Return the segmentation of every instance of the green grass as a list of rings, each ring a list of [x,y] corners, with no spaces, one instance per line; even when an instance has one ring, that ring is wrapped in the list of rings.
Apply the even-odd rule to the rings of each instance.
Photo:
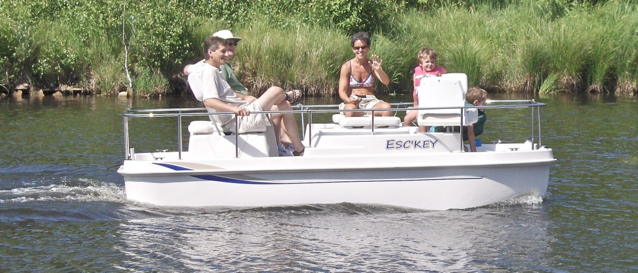
[[[243,28],[236,28],[232,31],[244,38],[240,43],[237,49],[237,56],[233,63],[234,67],[239,71],[238,75],[248,87],[258,93],[271,85],[276,85],[286,88],[299,88],[304,90],[307,95],[326,95],[332,93],[336,86],[335,79],[340,66],[349,56],[349,42],[338,32],[325,28],[299,25],[285,29],[274,29],[267,24],[261,24],[255,23]]]
[[[405,13],[401,21],[404,28],[395,39],[434,48],[440,53],[440,63],[450,71],[468,73],[470,85],[476,85],[489,89],[529,93],[538,91],[545,82],[544,91],[582,92],[586,91],[622,93],[621,82],[626,90],[636,90],[636,51],[630,49],[636,45],[637,14],[635,5],[613,2],[593,7],[577,6],[566,12],[553,11],[547,14],[546,8],[533,1],[521,1],[521,3],[497,10],[484,6],[469,10],[455,6],[446,6],[424,16],[421,12]]]
[[[490,1],[422,0],[413,1],[365,2],[376,6],[355,12],[369,19],[364,24],[343,11],[348,7],[347,1],[316,0],[306,7],[303,1],[290,1],[290,7],[277,7],[281,2],[271,0],[257,4],[217,1],[208,2],[167,0],[135,3],[122,0],[79,0],[77,4],[48,0],[17,0],[0,3],[0,85],[10,88],[25,81],[40,87],[55,84],[80,85],[104,94],[115,94],[128,86],[124,66],[124,42],[129,48],[129,67],[136,96],[151,96],[175,91],[172,81],[184,65],[202,59],[201,42],[216,30],[228,28],[243,38],[233,64],[239,77],[255,95],[272,85],[303,89],[308,96],[335,96],[340,65],[353,56],[348,38],[361,25],[373,31],[371,54],[382,56],[384,69],[391,78],[392,86],[379,92],[411,92],[411,69],[417,65],[416,52],[423,47],[435,48],[439,53],[439,63],[450,71],[467,73],[471,86],[480,86],[490,91],[517,92],[531,96],[567,92],[605,92],[628,96],[638,96],[638,2],[612,0],[591,4],[587,1],[551,0]],[[375,18],[375,10],[384,10],[382,18]]]

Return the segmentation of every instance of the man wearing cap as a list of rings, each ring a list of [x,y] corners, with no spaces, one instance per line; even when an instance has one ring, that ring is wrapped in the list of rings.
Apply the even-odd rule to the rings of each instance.
[[[224,40],[226,49],[225,57],[226,63],[225,63],[219,67],[225,80],[234,91],[242,94],[248,96],[248,90],[238,79],[229,62],[234,58],[236,46],[241,39],[242,38],[234,36],[230,30],[219,30],[210,37],[218,37]],[[279,115],[275,115],[274,120],[276,124],[281,124],[281,126],[275,126],[281,128],[276,132],[276,136],[278,139],[278,149],[280,155],[294,155],[294,148],[293,141],[285,127],[285,123],[279,123]],[[295,89],[292,93],[293,99],[292,97],[289,104],[296,104],[301,96],[301,92]],[[183,72],[187,76],[192,72],[191,69],[194,66],[189,64],[184,67]],[[281,109],[275,105],[271,110],[276,111],[289,109]],[[195,64],[195,65],[200,64],[206,60],[203,60]]]
[[[263,102],[263,97],[269,97],[276,93],[281,93],[285,95],[285,100],[280,102],[274,103],[268,102],[266,108],[274,111],[283,110],[291,110],[291,104],[298,100],[301,96],[301,91],[295,90],[285,92],[280,87],[272,86],[258,99],[252,96],[247,95],[246,89],[239,81],[233,72],[231,67],[226,62],[235,56],[234,50],[240,38],[234,37],[230,31],[226,30],[216,32],[205,41],[213,40],[222,41],[224,52],[221,62],[214,65],[223,77],[219,79],[215,85],[220,85],[222,94],[232,94],[224,90],[223,83],[232,91],[241,91],[236,95],[231,96],[231,98],[238,97],[243,101],[250,102],[257,100]],[[209,111],[213,111],[217,108],[233,112],[242,116],[248,115],[250,110],[257,111],[261,111],[261,109],[249,109],[239,112],[237,108],[228,108],[223,105],[218,105],[219,107],[211,107],[206,104],[206,95],[202,96],[202,90],[210,90],[210,80],[201,78],[201,70],[211,66],[205,65],[209,62],[209,50],[205,48],[205,59],[193,65],[187,65],[184,69],[184,74],[188,75],[188,81],[194,94],[196,99],[202,101]],[[281,140],[278,140],[279,155],[302,155],[304,148],[299,139],[295,117],[291,114],[283,114],[279,113],[272,115],[275,126],[277,139],[281,138],[287,141],[290,145],[289,149],[282,154],[282,149]],[[228,125],[230,120],[221,121],[216,120],[226,130],[232,129]],[[199,73],[200,80],[196,80],[195,77],[191,80],[193,73]],[[236,81],[235,87],[231,86],[229,79]],[[253,116],[249,116],[248,119],[253,119]],[[237,86],[242,88],[237,90]],[[213,92],[217,95],[218,91]],[[221,36],[229,38],[225,39]],[[234,103],[225,99],[228,102]]]
[[[233,70],[229,62],[234,58],[235,54],[235,49],[237,45],[241,38],[233,36],[232,32],[228,30],[221,30],[215,33],[211,36],[223,38],[226,43],[226,52],[227,62],[219,68],[232,89],[245,95],[247,95],[248,91],[238,79]]]
[[[219,67],[222,72],[224,77],[232,89],[237,92],[238,92],[248,96],[248,92],[246,88],[238,79],[231,66],[230,61],[234,58],[235,54],[235,49],[238,43],[242,39],[239,37],[235,37],[230,30],[221,30],[216,32],[211,36],[218,37],[224,39],[226,46],[226,63]],[[185,75],[191,74],[189,69],[191,65],[186,65],[183,71]]]

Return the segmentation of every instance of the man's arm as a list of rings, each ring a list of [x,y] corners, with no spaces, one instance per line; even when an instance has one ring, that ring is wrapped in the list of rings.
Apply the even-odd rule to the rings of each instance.
[[[250,114],[250,112],[246,109],[240,106],[235,106],[231,104],[222,101],[216,98],[208,98],[210,99],[205,99],[203,102],[206,107],[209,107],[214,109],[220,112],[232,112],[241,116],[245,116]]]
[[[236,96],[245,101],[248,103],[255,101],[255,100],[258,99],[253,96],[247,95],[240,93],[235,92]]]

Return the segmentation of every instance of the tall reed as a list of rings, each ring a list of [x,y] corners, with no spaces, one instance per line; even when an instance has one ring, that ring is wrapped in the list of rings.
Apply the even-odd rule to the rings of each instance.
[[[334,30],[317,26],[299,25],[283,29],[275,29],[263,20],[257,20],[251,24],[233,29],[235,34],[244,38],[237,48],[237,56],[234,62],[235,67],[244,83],[258,93],[265,90],[269,85],[278,85],[284,88],[302,88],[307,95],[329,95],[334,94],[334,89],[337,85],[336,78],[341,63],[348,59],[349,44],[344,35]]]
[[[546,13],[550,2],[521,1],[501,9],[494,9],[486,5],[479,5],[470,10],[455,5],[445,6],[425,14],[421,12],[409,12],[402,15],[402,29],[394,39],[437,49],[441,56],[440,63],[452,71],[468,73],[471,85],[479,85],[490,89],[527,92],[531,94],[544,85],[544,92],[560,90],[574,92],[587,90],[596,92],[605,91],[624,92],[622,88],[636,91],[636,53],[635,49],[638,14],[634,5],[613,1],[593,7],[586,5],[576,5],[567,11],[554,7],[553,12]]]

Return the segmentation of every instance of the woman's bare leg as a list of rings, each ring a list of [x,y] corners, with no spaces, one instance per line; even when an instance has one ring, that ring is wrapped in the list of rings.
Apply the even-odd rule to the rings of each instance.
[[[389,103],[385,102],[381,101],[383,102],[380,102],[375,105],[374,106],[375,109],[387,109],[391,108],[391,105]],[[392,112],[390,111],[376,111],[375,114],[377,116],[392,116]]]
[[[345,117],[352,117],[363,116],[364,113],[362,112],[343,112]],[[345,103],[345,105],[344,109],[348,110],[352,110],[359,109],[358,104],[350,103]]]

